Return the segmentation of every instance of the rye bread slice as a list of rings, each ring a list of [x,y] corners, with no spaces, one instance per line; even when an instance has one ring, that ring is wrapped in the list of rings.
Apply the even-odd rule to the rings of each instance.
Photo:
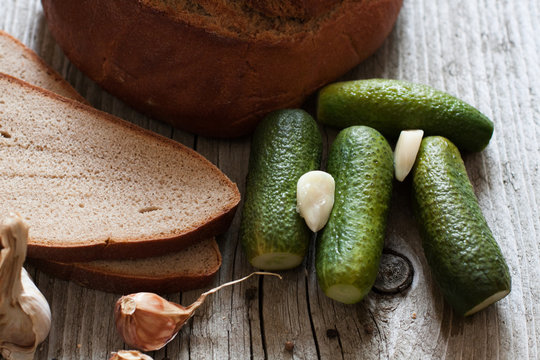
[[[57,72],[53,69],[40,57],[33,51],[9,34],[0,29],[0,72],[7,74],[58,94],[83,103],[87,103],[85,99]]]
[[[218,169],[198,153],[170,139],[165,138],[113,116],[2,74],[0,78],[0,190],[0,211],[16,211],[23,214],[31,229],[28,250],[29,257],[69,262],[109,259],[137,258],[161,255],[187,247],[193,243],[226,231],[231,221],[240,198],[237,187]]]
[[[203,287],[209,284],[219,269],[222,260],[218,245],[214,238],[209,238],[192,245],[185,249],[162,256],[131,260],[101,260],[79,263],[65,263],[40,259],[27,259],[30,263],[46,273],[59,278],[73,281],[83,286],[103,291],[122,294],[144,291],[164,294],[191,290]]]
[[[165,255],[143,259],[125,260],[101,260],[79,263],[65,263],[40,259],[28,259],[28,261],[43,271],[57,277],[76,282],[83,286],[104,291],[119,293],[126,293],[144,291],[167,293],[190,290],[206,286],[211,282],[221,265],[221,254],[214,238],[203,240],[182,250]],[[34,52],[12,36],[0,30],[0,71],[21,78],[30,83],[78,101],[85,102],[76,90]]]

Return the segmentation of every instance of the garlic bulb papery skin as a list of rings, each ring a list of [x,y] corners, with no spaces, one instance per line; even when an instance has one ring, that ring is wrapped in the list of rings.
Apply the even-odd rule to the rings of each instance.
[[[110,359],[108,360],[153,360],[153,358],[147,355],[135,350],[120,350],[120,351],[112,353]]]
[[[23,266],[26,255],[28,228],[19,215],[11,214],[0,225],[0,237],[2,248],[0,252],[0,353],[8,360],[29,360],[33,359],[36,348],[48,335],[51,325],[51,314],[49,305],[44,297],[32,281]]]
[[[180,329],[191,317],[194,313],[204,302],[207,296],[216,292],[225,287],[244,281],[254,275],[268,275],[275,276],[281,279],[280,275],[267,272],[254,272],[249,275],[237,280],[228,282],[205,292],[192,304],[186,307],[169,301],[153,293],[142,292],[123,296],[116,302],[114,313],[117,330],[127,344],[139,350],[148,351],[159,350],[174,338]]]
[[[179,330],[185,322],[190,318],[192,313],[186,308],[180,305],[171,302],[153,293],[141,292],[121,297],[118,301],[115,307],[115,320],[117,329],[126,343],[138,349],[145,351],[159,350],[174,338]]]

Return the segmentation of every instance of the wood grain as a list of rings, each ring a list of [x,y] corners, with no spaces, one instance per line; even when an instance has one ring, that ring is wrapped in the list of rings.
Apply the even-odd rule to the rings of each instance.
[[[465,156],[466,165],[483,211],[507,259],[512,275],[512,293],[497,304],[468,319],[455,316],[434,284],[423,254],[419,237],[410,208],[408,183],[395,185],[386,246],[408,256],[415,270],[414,284],[405,292],[391,297],[371,292],[361,304],[345,306],[328,299],[318,287],[315,276],[313,247],[301,268],[285,273],[282,281],[272,278],[255,278],[211,296],[167,347],[151,354],[156,359],[510,359],[540,359],[540,173],[540,5],[537,0],[509,1],[407,0],[392,34],[376,54],[343,77],[347,79],[381,77],[402,79],[425,83],[453,94],[476,106],[495,121],[495,134],[486,151]],[[0,4],[0,28],[12,34],[39,54],[81,92],[93,106],[121,117],[194,148],[222,169],[244,192],[250,139],[214,140],[191,135],[141,115],[102,90],[71,65],[49,35],[39,0],[2,0]],[[72,283],[57,280],[30,268],[31,274],[51,305],[54,322],[49,337],[39,348],[36,359],[105,359],[110,352],[125,347],[113,328],[112,309],[118,296],[82,288]],[[239,244],[238,233],[242,203],[230,230],[218,240],[225,260],[213,286],[242,276],[252,271]],[[169,300],[189,304],[196,299],[200,291],[169,295]],[[337,133],[335,129],[322,128],[326,152]],[[287,340],[295,344],[292,351],[285,350]],[[313,109],[314,98],[305,103],[307,109]]]

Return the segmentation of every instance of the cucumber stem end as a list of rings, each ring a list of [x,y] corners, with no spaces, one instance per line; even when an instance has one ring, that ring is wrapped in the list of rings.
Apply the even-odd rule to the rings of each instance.
[[[328,288],[325,292],[327,296],[337,301],[347,304],[353,304],[361,301],[365,294],[362,290],[353,285],[347,284],[337,284]]]
[[[469,316],[481,310],[503,298],[511,291],[509,290],[504,290],[496,293],[487,298],[483,301],[475,306],[464,314],[464,316]]]
[[[296,267],[300,265],[303,261],[303,257],[296,254],[288,253],[267,253],[255,257],[250,261],[252,265],[256,268],[264,270],[273,271],[288,270]]]

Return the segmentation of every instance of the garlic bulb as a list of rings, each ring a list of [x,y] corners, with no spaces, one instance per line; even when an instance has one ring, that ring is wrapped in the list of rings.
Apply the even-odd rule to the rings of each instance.
[[[145,351],[159,350],[174,338],[180,329],[194,313],[196,309],[203,304],[207,296],[223,288],[243,281],[254,275],[272,275],[281,278],[281,276],[273,273],[259,272],[255,272],[241,279],[229,282],[203,293],[194,303],[187,307],[171,302],[155,294],[143,292],[128,295],[120,298],[115,305],[115,320],[117,329],[124,341],[132,347]]]
[[[12,214],[0,225],[0,238],[2,247],[0,253],[0,354],[8,360],[29,360],[33,359],[36,347],[47,337],[51,324],[51,314],[49,306],[45,298],[34,284],[26,271],[22,266],[26,256],[28,228],[19,216]]]

